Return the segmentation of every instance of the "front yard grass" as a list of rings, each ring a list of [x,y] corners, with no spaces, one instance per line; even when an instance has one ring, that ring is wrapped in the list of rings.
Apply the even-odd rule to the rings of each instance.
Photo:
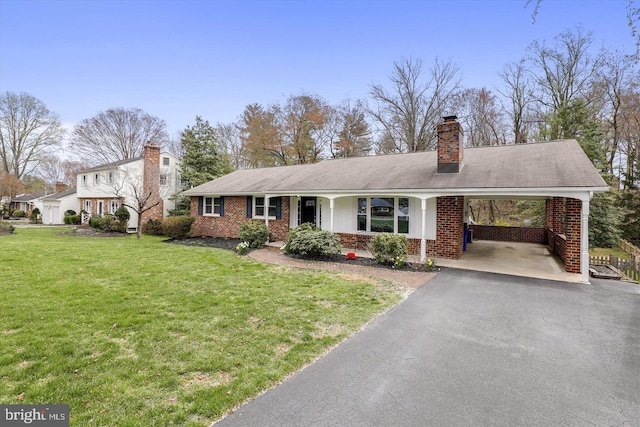
[[[156,237],[91,238],[59,235],[61,228],[18,229],[14,234],[0,237],[0,404],[59,403],[70,404],[71,425],[121,426],[208,425],[245,400],[274,385],[321,354],[402,298],[399,292],[388,284],[339,276],[331,273],[301,271],[266,265],[224,250],[166,244]]]
[[[624,259],[630,259],[630,254],[618,247],[614,247],[612,248],[590,248],[589,251],[590,256],[604,257],[608,257],[609,255],[613,255],[619,258]]]

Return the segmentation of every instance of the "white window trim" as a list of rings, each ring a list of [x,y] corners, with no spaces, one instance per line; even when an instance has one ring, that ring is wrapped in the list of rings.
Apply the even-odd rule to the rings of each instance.
[[[217,206],[222,206],[222,200],[220,196],[204,196],[203,198],[202,209],[202,214],[203,216],[214,217],[221,217],[220,213],[215,213],[215,199],[219,199],[221,203]],[[207,203],[207,199],[211,199],[211,213],[207,213],[206,210]]]
[[[113,199],[109,202],[109,206],[110,212],[111,214],[115,214],[118,209],[120,208],[120,201],[117,199]]]
[[[257,215],[256,212],[257,212],[256,207],[256,202],[257,198],[261,198],[266,199],[266,197],[260,196],[254,196],[253,199],[253,205],[252,210],[253,214],[253,218],[260,219],[264,219],[266,215]],[[270,197],[269,199],[269,203],[274,203],[274,209],[276,209],[276,214],[277,212],[277,208],[275,204],[275,201],[276,197]],[[276,219],[278,215],[272,215],[274,216],[269,215],[267,219]],[[265,209],[268,213],[268,207],[264,206]]]
[[[81,183],[83,187],[87,187],[88,185],[88,181],[86,173],[81,176]]]
[[[100,185],[100,175],[99,173],[95,173],[93,178],[94,184],[95,185],[97,186]]]
[[[355,196],[355,229],[357,233],[375,234],[379,234],[384,232],[371,231],[371,199],[378,198],[392,198],[394,201],[394,229],[393,234],[408,236],[410,236],[411,215],[407,215],[409,218],[409,230],[405,233],[401,233],[398,231],[399,225],[399,201],[404,198],[408,199],[409,208],[409,212],[411,212],[411,198],[404,196]],[[366,199],[366,230],[358,230],[358,216],[363,214],[359,213],[358,199],[362,199],[362,198]]]

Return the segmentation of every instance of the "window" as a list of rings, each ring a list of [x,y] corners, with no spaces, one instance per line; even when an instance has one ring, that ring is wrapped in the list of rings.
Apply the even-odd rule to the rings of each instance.
[[[169,166],[170,164],[170,159],[167,157],[163,157],[163,166]]]
[[[167,185],[167,175],[165,174],[161,174],[160,177],[160,185]]]
[[[97,172],[95,175],[94,173],[94,185],[99,185],[100,182],[99,175]]]
[[[357,199],[357,231],[364,231],[386,233],[400,233],[405,234],[409,233],[409,198],[377,197],[366,198],[362,197]]]
[[[109,171],[108,174],[108,182],[109,184],[113,184],[114,180],[114,173],[113,171]]]
[[[394,198],[370,198],[370,231],[373,232],[394,233]]]
[[[367,198],[358,198],[357,224],[357,231],[367,231]]]
[[[254,217],[265,217],[265,197],[255,197],[254,202]],[[276,196],[269,199],[268,216],[271,218],[276,218],[277,212],[277,200]]]
[[[109,210],[109,212],[114,215],[119,208],[120,206],[119,200],[115,199],[114,199],[110,201]]]
[[[204,197],[203,204],[203,215],[208,216],[221,216],[222,212],[222,198],[218,197]]]
[[[81,180],[82,186],[87,186],[87,175],[82,175]]]
[[[90,214],[92,213],[92,200],[85,200],[84,203],[84,211]]]

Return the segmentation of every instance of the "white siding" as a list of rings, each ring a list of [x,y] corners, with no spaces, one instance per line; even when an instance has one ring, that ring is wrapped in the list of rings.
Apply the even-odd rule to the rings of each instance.
[[[356,233],[357,225],[357,202],[358,196],[352,197],[342,197],[334,199],[334,232],[347,233]],[[417,238],[422,238],[422,221],[421,200],[409,197],[409,233],[406,237]],[[436,236],[436,198],[427,199],[426,226],[426,239],[435,240]],[[318,198],[321,206],[322,224],[322,229],[330,230],[330,201],[326,198]]]
[[[356,208],[357,198],[351,197],[345,197],[341,198],[335,199],[334,220],[334,232],[347,233],[355,233],[356,227]]]

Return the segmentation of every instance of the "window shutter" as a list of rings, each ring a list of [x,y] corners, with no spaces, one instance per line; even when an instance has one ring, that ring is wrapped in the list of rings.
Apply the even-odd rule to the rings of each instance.
[[[198,199],[198,212],[197,210],[198,215],[203,215],[203,196],[200,196]]]
[[[282,215],[282,199],[283,198],[279,197],[275,199],[276,209],[276,219],[281,219]]]
[[[246,212],[247,218],[251,218],[252,216],[252,196],[247,196],[247,203]]]
[[[224,198],[222,195],[220,198],[220,215],[221,217],[224,216]]]

